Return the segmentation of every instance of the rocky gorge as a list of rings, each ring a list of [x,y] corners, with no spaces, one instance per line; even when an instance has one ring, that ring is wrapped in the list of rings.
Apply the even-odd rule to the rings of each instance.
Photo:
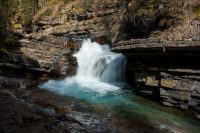
[[[79,103],[71,107],[65,107],[67,104],[64,97],[60,98],[51,92],[34,89],[38,84],[45,81],[50,77],[57,78],[61,78],[68,75],[75,75],[77,68],[77,64],[76,59],[72,55],[80,49],[82,40],[88,38],[101,44],[110,44],[112,51],[122,53],[127,56],[127,66],[126,77],[127,81],[133,88],[134,93],[143,96],[167,106],[177,107],[198,117],[200,113],[200,66],[199,62],[200,40],[200,29],[199,13],[200,3],[196,0],[188,1],[180,0],[176,1],[154,0],[145,1],[127,0],[106,0],[102,1],[96,0],[71,0],[67,1],[49,0],[39,0],[36,6],[31,6],[31,10],[25,10],[17,11],[16,15],[21,17],[21,22],[23,28],[19,29],[13,28],[13,34],[18,38],[16,43],[10,44],[6,50],[1,50],[0,55],[0,69],[1,105],[1,110],[5,112],[5,108],[12,105],[16,108],[16,112],[20,112],[17,116],[12,118],[10,123],[14,123],[11,130],[16,131],[19,125],[23,127],[18,130],[20,132],[27,132],[26,123],[32,128],[37,127],[34,132],[41,132],[48,129],[54,132],[59,132],[63,131],[72,132],[111,132],[111,128],[117,128],[110,125],[106,128],[107,121],[94,114],[91,117],[90,110],[85,113],[80,111],[78,106],[84,106]],[[94,120],[94,126],[91,128],[89,120]],[[43,121],[47,121],[47,125],[39,126]],[[6,119],[11,116],[7,116],[2,114],[2,118]],[[27,18],[31,20],[28,22],[22,22]],[[85,117],[85,121],[81,121],[80,117]],[[101,126],[97,124],[99,120],[102,121]],[[9,132],[9,128],[1,130]],[[36,115],[30,115],[30,110]],[[8,111],[13,112],[12,107]],[[22,5],[20,9],[25,9]],[[146,125],[142,121],[141,125]],[[8,123],[1,123],[2,125]]]

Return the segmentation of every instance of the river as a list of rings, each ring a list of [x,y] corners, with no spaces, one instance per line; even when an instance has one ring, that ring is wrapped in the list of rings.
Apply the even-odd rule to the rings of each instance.
[[[84,40],[81,49],[77,53],[73,55],[77,58],[78,66],[77,74],[71,77],[67,77],[62,80],[49,80],[48,82],[44,83],[39,86],[40,88],[49,90],[60,95],[63,95],[76,101],[80,101],[84,104],[88,103],[94,108],[92,112],[97,114],[108,120],[111,125],[114,125],[112,132],[134,132],[145,133],[149,132],[151,133],[155,132],[184,133],[198,133],[200,130],[200,121],[189,114],[185,112],[172,108],[163,106],[158,103],[149,100],[135,95],[131,90],[134,89],[129,86],[126,82],[125,76],[126,62],[126,57],[122,54],[111,52],[108,45],[100,45],[88,39]]]

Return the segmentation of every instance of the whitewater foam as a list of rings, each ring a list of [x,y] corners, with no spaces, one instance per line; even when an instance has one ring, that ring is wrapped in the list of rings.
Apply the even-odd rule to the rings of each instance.
[[[95,42],[91,42],[91,40],[89,39],[83,41],[82,46],[78,53],[74,54],[73,56],[77,58],[78,66],[78,70],[76,75],[72,77],[68,77],[61,81],[50,80],[39,87],[44,88],[63,94],[69,94],[73,96],[74,96],[76,92],[75,90],[78,90],[84,92],[82,93],[87,93],[88,91],[92,91],[97,93],[104,94],[108,92],[116,91],[117,90],[124,85],[125,85],[124,81],[125,79],[124,77],[126,65],[126,59],[124,55],[112,52],[111,51],[109,45],[101,45]]]

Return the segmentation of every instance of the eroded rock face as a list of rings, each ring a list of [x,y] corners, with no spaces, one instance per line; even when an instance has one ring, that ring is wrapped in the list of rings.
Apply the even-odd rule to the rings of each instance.
[[[152,3],[151,0],[148,4],[132,0],[128,1],[118,0],[107,0],[103,1],[95,0],[82,1],[78,0],[65,2],[63,1],[39,0],[36,4],[40,10],[37,10],[32,18],[32,33],[28,35],[21,35],[24,37],[19,41],[19,45],[13,46],[16,50],[12,51],[10,55],[5,55],[1,62],[2,66],[10,66],[14,68],[22,68],[30,70],[54,74],[60,74],[65,75],[74,69],[75,64],[74,59],[72,56],[74,52],[79,48],[78,44],[83,39],[89,38],[101,44],[110,44],[116,50],[120,51],[121,47],[127,47],[127,49],[134,48],[136,43],[142,45],[142,48],[147,48],[158,47],[164,51],[166,47],[170,46],[173,41],[182,40],[175,45],[182,45],[185,40],[190,41],[196,38],[195,34],[198,33],[198,21],[191,18],[186,15],[179,9],[181,13],[179,14],[170,14],[175,10],[174,3],[166,2],[158,2]],[[178,0],[175,4],[187,4],[189,3]],[[123,41],[121,40],[133,39],[129,41]],[[191,41],[196,45],[197,41]],[[186,46],[191,44],[186,42]],[[187,32],[183,30],[187,28]],[[145,38],[143,39],[135,39],[137,38]],[[185,17],[188,19],[183,19]],[[192,2],[191,5],[195,2]]]
[[[45,73],[55,75],[70,75],[75,73],[76,67],[76,61],[73,55],[80,48],[80,43],[83,39],[90,38],[94,41],[96,41],[101,44],[108,44],[115,41],[119,33],[120,33],[121,23],[126,6],[126,2],[121,1],[109,1],[101,2],[97,0],[88,2],[76,0],[65,3],[62,1],[40,0],[38,4],[39,11],[33,16],[32,21],[32,32],[34,33],[26,34],[20,33],[19,43],[9,47],[9,53],[3,53],[0,61],[0,65],[3,68],[12,68],[20,70],[25,70],[40,73]]]
[[[99,0],[91,1],[81,1],[77,0],[66,4],[60,3],[56,4],[56,9],[55,7],[51,7],[43,11],[38,12],[34,17],[35,23],[35,28],[37,32],[59,36],[64,36],[70,38],[80,38],[78,39],[92,38],[92,40],[97,41],[102,44],[103,42],[108,44],[113,43],[124,33],[121,32],[122,28],[122,24],[121,23],[124,19],[125,10],[128,2],[119,0],[117,1],[114,0],[110,1],[97,1]],[[47,13],[50,12],[48,16],[44,14]],[[53,14],[57,14],[56,16]]]
[[[13,77],[8,77],[0,76],[0,86],[3,87],[13,89],[20,89],[18,90],[22,89],[26,89],[25,88],[33,86],[35,83],[34,81],[27,80],[23,78],[19,78],[17,79]]]
[[[200,103],[199,105],[200,96],[199,91],[200,87],[200,65],[198,61],[199,55],[199,51],[197,46],[196,52],[191,49],[181,50],[183,47],[177,47],[176,49],[165,49],[168,51],[163,52],[162,48],[160,50],[153,47],[145,48],[137,48],[135,47],[128,50],[124,50],[124,52],[128,58],[127,70],[127,74],[128,82],[138,88],[136,91],[138,94],[150,97],[168,106],[173,106],[178,107],[185,110],[196,111],[199,115],[200,111]],[[148,51],[148,49],[152,49],[152,51]],[[178,52],[178,48],[181,49]],[[121,51],[123,52],[122,48]]]
[[[34,72],[51,74],[58,75],[62,75],[73,74],[75,73],[76,65],[76,59],[72,56],[74,53],[79,47],[80,43],[71,41],[61,37],[58,37],[47,35],[32,34],[24,37],[23,39],[19,40],[19,44],[11,46],[8,53],[2,53],[1,63],[0,64],[2,68],[12,68],[17,69],[20,71],[30,71]]]

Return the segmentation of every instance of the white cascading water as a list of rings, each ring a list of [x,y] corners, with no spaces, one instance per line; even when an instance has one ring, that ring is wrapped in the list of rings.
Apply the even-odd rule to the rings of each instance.
[[[99,45],[99,44],[95,42],[91,42],[91,41],[92,40],[88,39],[83,41],[82,46],[78,53],[77,53],[73,55],[77,58],[78,66],[78,70],[76,75],[72,77],[67,77],[65,80],[61,81],[57,81],[51,80],[46,83],[41,85],[42,88],[46,88],[54,91],[58,91],[60,93],[72,93],[70,89],[78,89],[82,91],[91,91],[100,93],[104,93],[117,90],[123,85],[125,72],[126,64],[126,59],[124,55],[116,53],[110,51],[110,49],[109,45]]]
[[[124,73],[126,65],[126,60],[125,56],[121,54],[117,54],[112,52],[110,52],[110,48],[109,45],[99,45],[99,44],[95,42],[91,42],[91,40],[89,39],[84,41],[83,40],[83,44],[79,52],[78,53],[74,55],[77,59],[78,65],[78,71],[76,77],[81,79],[82,78],[95,79],[99,81],[104,82],[111,83],[120,82],[124,81]]]

